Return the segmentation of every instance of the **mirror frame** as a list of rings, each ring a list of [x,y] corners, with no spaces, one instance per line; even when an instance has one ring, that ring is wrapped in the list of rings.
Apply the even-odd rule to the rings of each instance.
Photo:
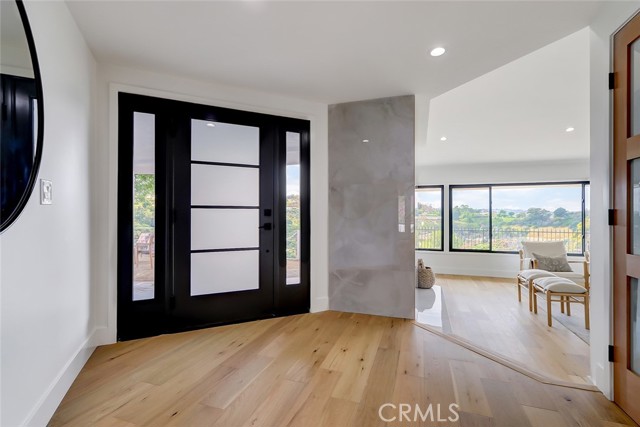
[[[29,49],[33,70],[36,89],[36,95],[38,102],[37,121],[38,119],[38,130],[35,154],[33,164],[25,190],[11,214],[0,224],[0,233],[4,232],[20,216],[31,196],[37,181],[42,157],[44,133],[44,104],[42,83],[38,58],[34,40],[23,0],[14,0],[19,12]]]

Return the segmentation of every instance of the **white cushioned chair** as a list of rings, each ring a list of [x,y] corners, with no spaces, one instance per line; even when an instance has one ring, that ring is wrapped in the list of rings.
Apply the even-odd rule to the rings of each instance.
[[[552,327],[551,302],[560,302],[562,313],[571,314],[570,306],[571,302],[585,304],[585,327],[589,330],[589,290],[590,286],[589,259],[589,253],[586,251],[584,260],[567,260],[573,271],[569,272],[551,272],[539,269],[538,263],[533,254],[537,254],[546,257],[567,257],[564,241],[549,241],[545,242],[531,241],[523,241],[520,252],[520,271],[517,278],[518,288],[518,298],[521,302],[521,288],[527,288],[529,292],[529,309],[537,313],[537,294],[545,297],[547,304],[548,325]]]
[[[548,241],[544,242],[532,241],[521,241],[522,248],[520,251],[520,270],[534,269],[538,268],[537,263],[533,255],[535,253],[543,256],[554,257],[567,256],[565,245],[563,241]],[[568,261],[573,270],[572,272],[552,272],[556,276],[568,279],[586,288],[589,288],[589,264],[588,253],[586,252],[584,260],[570,260]]]

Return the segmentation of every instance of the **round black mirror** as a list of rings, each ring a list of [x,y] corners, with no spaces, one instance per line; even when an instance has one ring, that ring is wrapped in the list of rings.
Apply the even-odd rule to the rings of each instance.
[[[42,153],[43,129],[42,86],[34,42],[24,6],[21,0],[14,1],[0,1],[0,73],[1,105],[0,120],[1,124],[0,147],[0,231],[4,230],[17,219],[27,202],[35,186]]]

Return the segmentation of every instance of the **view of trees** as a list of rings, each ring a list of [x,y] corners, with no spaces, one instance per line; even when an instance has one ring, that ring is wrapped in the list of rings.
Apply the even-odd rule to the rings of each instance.
[[[286,228],[287,232],[286,239],[286,257],[289,259],[295,259],[299,258],[298,249],[298,234],[300,230],[300,199],[298,194],[288,194],[286,201]]]
[[[566,242],[568,251],[572,253],[582,253],[583,226],[588,240],[589,224],[588,211],[583,225],[582,220],[582,210],[570,209],[561,206],[566,199],[566,206],[575,206],[580,203],[582,191],[579,183],[565,186],[534,186],[523,188],[494,190],[494,210],[490,213],[488,187],[466,190],[459,190],[459,203],[452,208],[452,247],[456,249],[476,250],[517,251],[522,240],[562,240]],[[426,202],[424,200],[437,200],[440,196],[440,190],[430,189],[417,189],[416,194],[416,249],[441,249],[442,223],[440,203]],[[558,207],[550,210],[536,205],[542,196],[546,197],[545,202],[553,201]],[[515,204],[524,204],[522,209],[496,208],[496,205]],[[433,193],[429,196],[421,192],[426,191]],[[492,230],[490,234],[490,214]],[[473,203],[465,203],[469,199]]]
[[[582,211],[571,212],[566,209],[561,207],[551,211],[545,209],[532,207],[525,210],[500,210],[494,213],[492,220],[493,228],[521,228],[544,227],[557,227],[579,231],[581,230],[582,216]],[[462,205],[453,207],[453,215],[454,225],[458,225],[462,228],[487,228],[489,223],[488,219],[489,213],[488,209],[476,209],[472,208],[467,205]]]
[[[416,206],[415,215],[416,248],[425,249],[440,249],[442,241],[442,230],[441,226],[442,222],[441,213],[441,208],[429,203],[422,203],[418,202]]]
[[[134,240],[137,240],[141,233],[149,232],[153,232],[155,227],[155,175],[151,174],[134,174],[134,199],[133,203],[134,215]]]
[[[514,251],[518,249],[520,241],[528,239],[533,240],[564,240],[567,244],[568,251],[575,253],[582,252],[582,211],[570,211],[561,207],[551,211],[542,208],[532,207],[525,210],[499,210],[493,213],[492,221],[493,235],[492,249],[499,251]],[[453,227],[453,248],[480,250],[489,250],[489,209],[475,209],[466,205],[454,206],[452,213]]]

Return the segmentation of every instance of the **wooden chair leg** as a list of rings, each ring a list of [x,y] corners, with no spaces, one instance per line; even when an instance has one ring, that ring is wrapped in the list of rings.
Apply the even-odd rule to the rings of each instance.
[[[521,302],[521,290],[520,281],[519,279],[515,279],[517,280],[517,286],[518,298],[518,302]]]
[[[547,293],[546,294],[547,310],[547,314],[548,326],[551,327],[552,327],[552,321],[551,302],[551,294]]]
[[[532,292],[533,294],[533,308],[534,314],[537,314],[538,312],[537,295],[537,294],[534,289]]]
[[[589,305],[589,295],[584,295],[584,300],[585,320],[585,329],[589,330],[590,328],[590,315],[589,310],[590,312]]]
[[[567,316],[571,316],[570,302],[571,298],[572,297],[566,297],[566,312]]]
[[[560,298],[560,303],[561,313],[565,314],[565,298],[566,297],[562,296]]]

